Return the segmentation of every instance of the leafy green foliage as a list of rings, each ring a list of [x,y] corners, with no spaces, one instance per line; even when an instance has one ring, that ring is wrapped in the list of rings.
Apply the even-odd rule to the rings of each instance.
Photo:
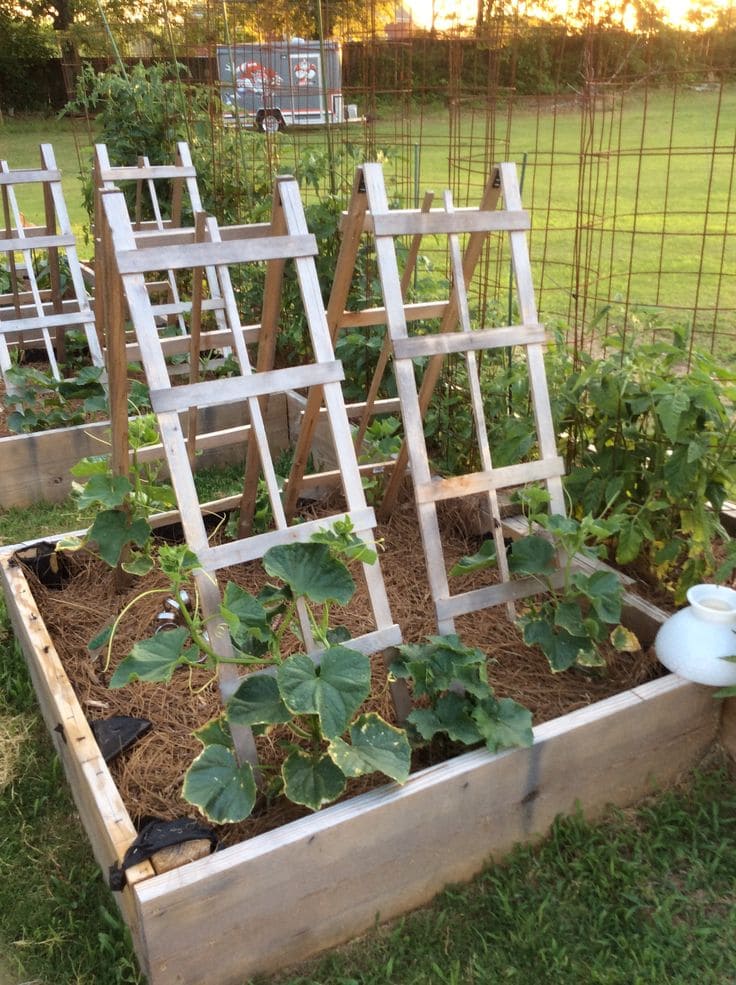
[[[224,657],[213,646],[198,608],[196,583],[192,577],[199,563],[187,546],[161,546],[158,561],[184,624],[136,644],[115,670],[109,685],[117,688],[133,680],[169,681],[178,667],[191,668],[195,663],[214,673],[222,660],[248,667],[271,668],[273,676],[256,672],[244,677],[228,702],[224,714],[195,733],[205,747],[187,772],[182,795],[218,824],[242,819],[252,811],[257,796],[252,764],[237,761],[231,738],[233,728],[248,727],[260,735],[278,725],[289,737],[280,769],[263,769],[265,792],[274,795],[282,791],[287,798],[316,810],[342,793],[348,778],[377,771],[402,782],[408,775],[411,750],[406,735],[374,714],[360,716],[358,711],[370,692],[371,670],[369,657],[340,644],[347,633],[329,625],[331,606],[347,604],[356,588],[345,561],[375,562],[376,555],[355,533],[347,518],[316,534],[314,541],[272,547],[263,557],[264,570],[281,584],[267,584],[256,597],[231,581],[226,585],[219,611],[230,637],[232,656]],[[323,649],[318,662],[304,651],[284,656],[284,640],[288,633],[305,643],[296,614],[298,600],[308,610],[313,637]],[[111,646],[112,638],[100,637],[94,643]],[[319,619],[313,609],[322,606]]]
[[[190,766],[186,775],[182,792],[186,800],[198,807],[209,818],[216,823],[224,824],[238,821],[250,814],[256,802],[256,786],[251,764],[239,765],[231,750],[221,745],[207,745]]]
[[[397,648],[399,656],[391,665],[391,672],[396,678],[411,680],[414,697],[427,699],[427,706],[413,709],[407,720],[423,742],[430,742],[439,734],[469,747],[483,743],[492,752],[515,746],[527,746],[532,744],[531,713],[510,698],[497,699],[487,679],[486,657],[480,649],[467,647],[454,635],[429,637],[425,643],[405,644]]]
[[[56,380],[53,375],[32,366],[16,365],[7,370],[5,376],[12,392],[3,394],[3,400],[6,406],[13,409],[7,418],[8,429],[15,433],[29,433],[85,423],[91,415],[107,411],[107,399],[101,382],[102,368],[86,366],[70,379]]]
[[[78,550],[84,547],[94,548],[101,558],[112,567],[120,565],[132,575],[144,575],[151,569],[153,562],[149,550],[151,530],[148,518],[154,511],[172,509],[176,504],[173,488],[159,481],[160,463],[146,463],[139,461],[138,450],[159,441],[154,415],[144,415],[129,421],[129,441],[133,454],[128,477],[113,474],[108,456],[97,456],[81,460],[71,470],[73,477],[84,479],[83,483],[72,483],[79,509],[99,508],[94,520],[83,538],[65,538],[60,541],[59,550]],[[166,566],[168,555],[164,550],[162,564]]]
[[[535,511],[541,509],[549,500],[546,490],[530,487],[516,495],[528,516],[530,533],[512,543],[508,556],[509,571],[517,576],[538,578],[546,587],[548,593],[540,599],[531,597],[524,602],[525,610],[518,620],[526,644],[539,647],[545,654],[553,671],[558,672],[574,667],[597,667],[606,665],[599,647],[606,639],[617,651],[636,651],[640,646],[635,634],[621,625],[622,587],[616,573],[599,569],[589,574],[574,568],[573,561],[576,555],[595,557],[617,528],[615,522],[585,516],[581,520]],[[460,574],[494,565],[497,559],[491,541],[486,541],[476,555],[463,559],[451,570],[451,574]],[[554,580],[561,570],[563,577],[562,585]]]
[[[345,606],[355,591],[355,583],[344,564],[331,555],[328,545],[317,543],[300,544],[296,543],[273,547],[267,552],[263,560],[265,570],[271,576],[279,578],[287,584],[294,596],[303,596],[314,603],[335,602]]]
[[[607,340],[607,354],[598,359],[581,352],[557,401],[558,428],[565,438],[563,448],[570,472],[565,485],[575,505],[575,516],[591,513],[605,517],[612,525],[611,550],[620,565],[636,563],[654,580],[670,589],[680,603],[689,587],[714,576],[718,566],[715,544],[729,539],[717,516],[728,494],[736,488],[736,373],[700,350],[689,349],[685,334],[676,330],[671,341],[636,342],[639,326],[635,315],[629,331]],[[732,564],[718,575],[726,578],[734,568]]]

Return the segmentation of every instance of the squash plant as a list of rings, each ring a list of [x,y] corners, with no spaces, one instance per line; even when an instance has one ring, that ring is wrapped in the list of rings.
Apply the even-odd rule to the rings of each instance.
[[[136,643],[111,676],[110,687],[117,688],[137,679],[149,682],[169,681],[176,670],[202,667],[215,675],[219,664],[226,661],[257,671],[245,676],[219,716],[195,733],[204,747],[186,772],[182,795],[214,823],[244,820],[255,806],[259,784],[267,798],[282,793],[292,801],[316,810],[343,794],[348,779],[377,771],[401,783],[409,776],[411,750],[405,731],[390,724],[375,712],[359,713],[371,689],[370,658],[342,643],[351,636],[344,627],[331,627],[333,607],[347,605],[356,588],[347,564],[351,561],[375,562],[376,554],[354,535],[349,519],[314,535],[310,542],[274,546],[263,555],[263,569],[272,580],[256,596],[228,581],[219,611],[228,628],[233,646],[233,657],[222,658],[211,645],[192,576],[200,563],[187,546],[160,546],[157,563],[167,579],[166,588],[153,590],[173,596],[183,624]],[[279,766],[239,762],[231,738],[232,727],[249,726],[258,737],[279,726],[285,758]],[[300,602],[305,607],[315,642],[322,651],[318,663],[306,651],[296,612]],[[111,646],[119,621],[90,643],[90,647]],[[284,648],[289,635],[298,637],[303,649],[287,655]]]
[[[142,575],[151,570],[154,562],[150,552],[151,529],[148,518],[152,513],[176,508],[176,499],[172,487],[160,481],[161,463],[142,462],[137,454],[142,448],[159,443],[159,436],[155,415],[147,414],[129,420],[129,441],[132,454],[128,477],[113,475],[107,455],[84,458],[70,470],[75,480],[72,487],[80,510],[96,506],[98,510],[94,522],[83,537],[66,537],[59,542],[59,550],[78,550],[84,547],[94,547],[101,558],[112,567],[119,565],[129,574]]]
[[[533,741],[531,712],[510,698],[498,699],[488,681],[486,656],[481,650],[463,644],[457,636],[451,634],[444,636],[431,636],[420,644],[403,644],[397,648],[397,656],[390,668],[394,677],[411,680],[414,699],[424,700],[424,704],[408,713],[407,722],[425,744],[440,736],[468,746],[483,744],[493,753],[512,746],[530,746]]]
[[[3,403],[13,410],[7,416],[7,428],[14,433],[29,433],[81,424],[88,420],[88,415],[107,411],[107,397],[101,381],[102,368],[87,366],[68,379],[57,379],[50,373],[32,366],[15,365],[6,371],[5,378],[12,391],[3,395]]]
[[[525,508],[529,526],[529,534],[511,543],[508,554],[509,573],[539,579],[545,589],[545,595],[524,599],[524,613],[517,619],[525,644],[538,646],[545,655],[553,672],[564,671],[574,666],[587,668],[606,666],[599,646],[607,639],[617,651],[632,652],[641,648],[635,634],[620,624],[623,589],[614,571],[597,570],[589,574],[574,567],[575,555],[597,557],[615,529],[615,524],[587,515],[580,520],[541,511],[549,498],[545,490],[530,486],[513,497]],[[477,554],[463,559],[451,569],[451,575],[459,575],[496,565],[495,546],[491,540],[484,542]],[[562,564],[562,586],[557,588],[553,579]]]

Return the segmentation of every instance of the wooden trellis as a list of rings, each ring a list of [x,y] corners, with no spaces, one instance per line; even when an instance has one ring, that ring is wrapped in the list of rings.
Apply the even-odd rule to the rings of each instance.
[[[201,272],[206,280],[206,297],[201,294],[201,276],[194,277],[194,294],[188,299],[180,298],[175,271],[162,265],[162,248],[193,243],[204,236],[203,227],[195,228],[195,216],[204,219],[196,172],[187,142],[178,142],[175,162],[170,165],[152,165],[142,156],[134,166],[111,166],[106,145],[97,143],[94,156],[96,276],[100,288],[96,307],[98,330],[105,346],[109,372],[115,379],[111,381],[113,440],[118,452],[127,445],[127,366],[142,359],[135,331],[126,331],[121,310],[115,310],[124,302],[117,287],[109,230],[102,201],[121,182],[135,182],[135,199],[131,227],[136,249],[149,250],[152,263],[157,260],[156,277],[146,281],[164,356],[169,359],[168,370],[171,375],[189,374],[190,382],[196,382],[200,374],[199,361],[203,350],[229,354],[232,346],[232,330],[227,318],[218,275],[213,266],[208,264]],[[242,443],[247,431],[243,425],[203,432],[199,430],[196,410],[192,409],[188,430],[188,450],[192,463],[197,451]],[[225,227],[217,230],[221,239],[268,235],[271,229],[269,222],[247,226]],[[247,342],[254,342],[260,329],[257,325],[239,325],[239,331]],[[168,183],[167,218],[159,194],[163,182]],[[203,332],[203,316],[213,319],[215,327]],[[153,219],[143,219],[145,200]],[[222,359],[209,360],[212,369],[222,364]],[[173,336],[164,331],[172,325],[177,329]],[[174,366],[172,356],[184,361]]]
[[[271,236],[256,226],[251,235],[223,242],[215,221],[198,216],[196,226],[201,242],[150,250],[138,248],[122,192],[108,191],[101,197],[114,263],[120,278],[122,296],[110,295],[111,328],[121,321],[123,295],[133,324],[176,496],[186,542],[202,563],[196,581],[212,644],[223,657],[233,656],[228,630],[219,612],[220,592],[213,574],[222,568],[260,558],[273,545],[306,540],[337,517],[350,517],[357,535],[370,544],[375,523],[374,511],[366,505],[341,390],[342,366],[334,357],[315,268],[316,241],[308,231],[296,182],[289,178],[275,182]],[[247,486],[252,468],[263,474],[273,514],[275,529],[216,546],[210,546],[194,481],[180,416],[192,415],[196,408],[244,400],[248,409],[249,445]],[[347,509],[334,516],[288,526],[266,433],[261,403],[270,396],[295,388],[319,392],[324,403],[337,452]],[[214,271],[240,375],[211,382],[198,381],[172,386],[145,274],[162,269],[201,271],[209,267]],[[278,369],[269,368],[277,326],[282,271],[287,262],[295,263],[314,359],[313,363]],[[251,365],[229,276],[229,264],[266,263],[267,271],[257,370]],[[392,621],[379,564],[362,566],[377,629],[353,639],[350,645],[364,653],[382,651],[401,642],[400,628]],[[236,688],[239,677],[233,665],[221,665],[220,686],[224,699]],[[116,471],[124,474],[128,467],[127,446],[119,436],[113,443],[113,463]],[[256,750],[247,729],[234,736],[241,755],[253,760]],[[123,410],[118,405],[113,434],[124,435]],[[110,349],[110,359],[124,359],[124,350]],[[310,632],[305,618],[301,625],[309,647]],[[195,323],[201,298],[193,296]],[[111,373],[111,383],[120,379],[120,373]],[[194,283],[205,283],[200,275]]]
[[[0,255],[6,258],[10,280],[10,292],[0,296],[0,371],[3,377],[12,364],[11,349],[13,345],[38,346],[44,348],[53,378],[61,379],[59,362],[63,360],[66,330],[81,327],[85,334],[92,364],[103,367],[103,355],[95,328],[95,317],[87,294],[61,184],[61,176],[50,144],[41,144],[40,148],[41,168],[11,170],[6,161],[0,161],[0,196],[2,200],[2,227],[0,231]],[[27,225],[18,204],[16,191],[23,186],[40,186],[43,195],[44,221],[42,225]],[[41,287],[38,269],[40,259],[45,259],[48,270],[49,287]],[[63,259],[69,280],[64,286]]]
[[[526,237],[530,218],[523,208],[514,164],[501,164],[494,170],[478,208],[454,209],[450,192],[445,193],[443,209],[431,209],[432,196],[426,196],[421,210],[389,210],[381,165],[367,163],[357,170],[352,196],[343,227],[343,239],[326,317],[334,340],[341,327],[386,324],[386,343],[363,410],[357,439],[361,441],[370,416],[382,410],[375,398],[388,358],[392,354],[404,430],[404,442],[391,472],[382,507],[388,513],[393,507],[406,469],[409,464],[439,631],[454,632],[454,617],[504,602],[511,609],[513,601],[540,590],[537,579],[509,580],[497,492],[530,482],[545,482],[549,491],[551,512],[564,514],[565,506],[561,480],[565,469],[557,451],[543,359],[544,329],[538,322]],[[509,345],[525,348],[539,452],[539,459],[495,469],[488,440],[476,353]],[[431,475],[422,422],[446,355],[460,352],[465,356],[476,444],[482,471],[446,478]],[[437,516],[437,502],[480,494],[485,498],[490,514],[502,583],[451,596]],[[467,288],[490,233],[507,235],[520,317],[520,324],[490,328],[472,327]],[[405,304],[405,293],[422,236],[447,236],[452,286],[447,300]],[[345,310],[361,239],[366,232],[373,235],[384,306],[357,313]],[[413,321],[439,318],[439,331],[430,335],[409,335],[408,327]],[[410,238],[409,261],[400,277],[395,238]],[[416,384],[413,360],[428,359],[419,391]],[[315,414],[309,407],[305,431],[313,425]],[[502,196],[504,209],[497,208]]]
[[[100,205],[103,192],[115,188],[122,182],[135,182],[135,203],[132,223],[135,239],[139,248],[156,248],[161,245],[189,241],[193,236],[194,215],[203,212],[196,172],[187,142],[178,142],[174,165],[150,165],[147,157],[139,157],[136,166],[111,166],[106,144],[95,144],[93,172],[95,212],[95,232],[98,243],[105,239],[104,216]],[[164,327],[175,325],[180,335],[189,335],[185,317],[191,313],[193,303],[181,300],[174,270],[161,269],[164,279],[147,283],[152,295],[164,295],[164,300],[156,303],[154,309],[158,324]],[[227,332],[222,300],[217,293],[217,279],[212,268],[206,268],[210,298],[203,303],[201,311],[211,311],[218,329]],[[98,332],[101,338],[105,337],[106,319],[104,291],[101,295],[98,307]],[[159,192],[163,181],[169,185],[168,217],[164,218]],[[101,281],[109,277],[103,265],[110,251],[103,246],[97,253],[101,258],[103,266],[98,268]],[[130,342],[128,352],[129,358],[137,358],[135,343]],[[143,219],[145,201],[153,218]],[[172,354],[182,349],[171,342],[168,347]],[[190,226],[183,226],[185,213],[191,216]]]

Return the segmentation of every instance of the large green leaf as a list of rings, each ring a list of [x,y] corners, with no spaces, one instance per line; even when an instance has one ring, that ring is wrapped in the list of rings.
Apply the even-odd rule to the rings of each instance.
[[[268,649],[272,634],[267,611],[258,599],[234,583],[227,582],[220,611],[227,624],[235,644],[244,652],[258,656],[263,655]]]
[[[433,695],[448,689],[455,681],[460,681],[466,689],[481,695],[487,693],[486,656],[481,650],[467,646],[454,634],[443,636],[430,636],[424,643],[400,645],[397,649],[399,657],[391,666],[391,673],[398,678],[412,678],[415,698],[427,694]]]
[[[532,716],[530,711],[510,698],[495,699],[491,698],[481,703],[473,712],[473,718],[485,741],[487,748],[494,753],[504,749],[518,746],[527,747],[533,743]]]
[[[352,725],[349,731],[351,744],[346,743],[340,737],[335,737],[330,743],[329,754],[333,761],[347,777],[355,777],[374,772],[380,772],[403,784],[409,776],[411,761],[411,748],[405,732],[387,723],[376,712],[360,716]]]
[[[622,586],[616,574],[611,571],[597,571],[589,576],[577,571],[572,578],[572,584],[579,592],[588,598],[597,616],[605,623],[615,624],[619,622],[621,617],[622,593]]]
[[[119,561],[125,545],[131,543],[139,547],[143,546],[151,535],[151,529],[146,520],[140,518],[131,522],[127,514],[121,510],[112,509],[99,512],[89,532],[89,539],[97,544],[99,554],[105,562],[111,566],[115,566]]]
[[[230,732],[225,714],[223,713],[212,719],[193,732],[193,735],[201,742],[203,746],[218,745],[233,749],[232,737]]]
[[[93,505],[102,505],[110,508],[120,506],[132,491],[133,487],[126,477],[107,474],[93,474],[78,495],[78,504],[81,509]]]
[[[346,566],[340,561],[332,557],[329,549],[325,544],[309,543],[295,543],[272,547],[264,555],[263,564],[266,571],[270,576],[279,578],[288,584],[295,596],[304,596],[314,603],[335,602],[345,606],[355,592],[355,584]]]
[[[431,740],[436,733],[443,732],[451,739],[469,746],[478,743],[482,737],[471,716],[473,705],[464,695],[452,691],[439,697],[433,709],[415,709],[408,715],[408,721],[415,726],[420,735],[427,741]]]
[[[261,724],[272,724],[289,722],[293,716],[282,700],[278,685],[275,678],[262,674],[254,674],[245,678],[230,699],[227,706],[227,716],[230,723],[234,725],[251,726]]]
[[[345,775],[326,753],[316,757],[296,748],[291,752],[282,765],[282,775],[284,782],[284,793],[289,800],[316,810],[325,804],[330,803],[342,794],[345,788]]]
[[[449,576],[459,576],[481,570],[496,565],[497,561],[496,550],[493,540],[488,539],[484,542],[479,550],[474,555],[464,556],[450,569]]]
[[[656,406],[656,413],[669,440],[674,443],[677,439],[681,417],[688,409],[690,405],[690,397],[686,389],[677,385],[672,391],[657,401]]]
[[[553,545],[543,537],[536,535],[530,535],[513,543],[511,547],[509,559],[509,570],[513,573],[523,575],[551,575],[555,569],[554,561],[555,557],[555,551]]]
[[[277,670],[278,686],[285,704],[295,714],[318,714],[323,734],[329,738],[341,735],[370,691],[370,661],[366,656],[356,651],[340,646],[330,648],[323,653],[320,665],[316,666],[308,656],[301,654],[292,655]]]
[[[519,621],[522,627],[524,642],[528,645],[537,645],[544,653],[553,671],[558,672],[566,670],[573,666],[577,661],[579,653],[590,648],[590,640],[586,637],[573,637],[564,630],[557,629],[543,618],[538,618],[531,616],[523,618]]]
[[[220,824],[240,822],[251,814],[256,798],[256,786],[252,768],[249,762],[239,766],[230,748],[214,744],[206,746],[202,752],[192,763],[185,776],[182,793],[186,800],[200,809],[210,821]]]
[[[582,613],[579,604],[573,601],[559,603],[555,609],[555,625],[565,630],[572,636],[577,636],[584,637],[587,633]]]
[[[127,657],[123,660],[115,671],[109,683],[110,688],[119,688],[137,679],[149,682],[169,681],[177,666],[195,662],[199,654],[198,649],[192,647],[185,650],[184,646],[189,637],[189,630],[185,627],[178,627],[172,630],[161,632],[149,639],[136,643]]]
[[[641,550],[644,538],[644,534],[640,527],[635,520],[626,518],[622,524],[617,538],[616,561],[620,564],[626,564],[635,561]]]

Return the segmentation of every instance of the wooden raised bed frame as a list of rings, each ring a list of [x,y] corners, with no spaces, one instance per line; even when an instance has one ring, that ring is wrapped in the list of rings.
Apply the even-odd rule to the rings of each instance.
[[[493,755],[479,749],[414,774],[404,787],[390,784],[158,876],[147,863],[128,871],[128,886],[115,896],[131,931],[138,960],[151,985],[239,985],[251,975],[272,972],[348,940],[375,925],[426,903],[448,883],[470,879],[491,857],[499,858],[517,843],[542,838],[557,815],[581,807],[589,818],[600,814],[608,804],[628,805],[669,783],[696,764],[719,741],[736,757],[736,702],[715,702],[711,690],[670,675],[536,727],[533,747]],[[65,769],[82,820],[103,873],[120,860],[136,832],[104,762],[36,606],[22,568],[7,548],[0,556],[0,572],[15,633],[25,655],[46,723]],[[650,607],[632,602],[626,608],[627,619],[646,640],[658,627]]]

